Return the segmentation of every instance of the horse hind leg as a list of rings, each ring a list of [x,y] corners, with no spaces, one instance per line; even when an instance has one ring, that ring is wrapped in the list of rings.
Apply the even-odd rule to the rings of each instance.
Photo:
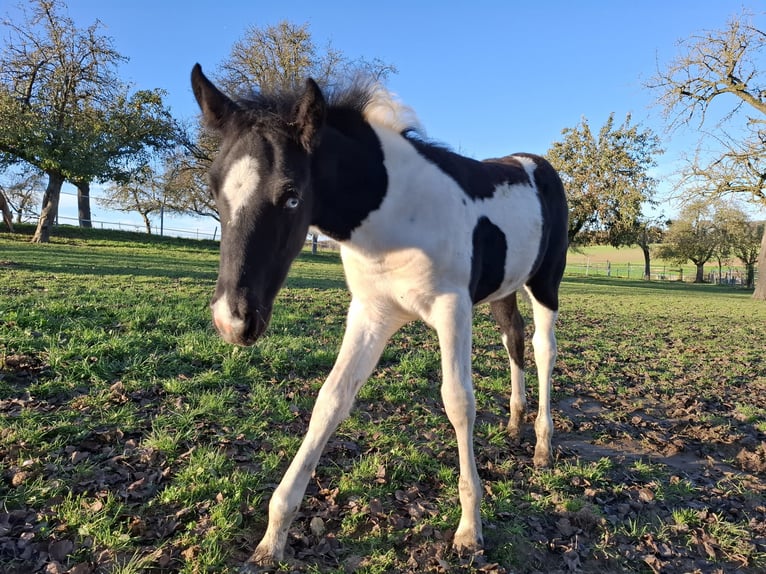
[[[493,316],[500,328],[502,340],[509,356],[511,373],[511,383],[510,416],[507,428],[509,434],[514,440],[519,438],[527,403],[526,399],[524,367],[524,322],[518,309],[516,292],[503,299],[491,303],[490,308]]]
[[[557,309],[553,309],[534,296],[532,288],[526,287],[531,301],[535,328],[532,340],[539,385],[539,396],[538,411],[535,423],[536,443],[533,461],[536,467],[545,467],[550,466],[552,459],[551,439],[553,432],[553,423],[551,415],[551,397],[552,375],[557,355],[557,343],[555,335],[555,325],[558,315]]]

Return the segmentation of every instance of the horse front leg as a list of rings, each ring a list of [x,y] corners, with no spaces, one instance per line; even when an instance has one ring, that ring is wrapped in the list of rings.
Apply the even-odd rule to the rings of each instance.
[[[474,457],[473,434],[476,409],[471,374],[472,303],[468,298],[454,295],[440,297],[433,306],[429,321],[437,332],[441,351],[443,378],[441,393],[447,415],[456,432],[459,460],[459,495],[461,506],[461,518],[453,542],[455,550],[473,552],[483,547],[482,525],[480,516],[481,486]]]
[[[256,572],[259,566],[275,564],[283,559],[289,528],[298,510],[309,480],[313,473],[323,450],[332,433],[348,415],[357,392],[372,372],[389,338],[405,322],[394,312],[387,312],[376,306],[370,306],[353,299],[348,312],[347,324],[341,348],[332,371],[320,390],[313,409],[307,433],[298,451],[270,500],[268,524],[266,532],[242,572]]]

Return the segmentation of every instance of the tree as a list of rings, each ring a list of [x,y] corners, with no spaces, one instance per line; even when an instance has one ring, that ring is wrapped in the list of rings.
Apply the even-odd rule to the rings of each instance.
[[[66,179],[77,185],[80,222],[87,226],[90,221],[90,182],[94,180],[126,179],[132,169],[141,164],[149,150],[168,145],[176,139],[176,125],[162,102],[162,92],[143,90],[130,95],[128,87],[118,80],[116,66],[125,59],[113,49],[111,39],[100,34],[101,23],[97,21],[85,29],[78,29],[72,20],[61,13],[66,9],[63,0],[36,0],[22,23],[2,22],[11,34],[0,61],[0,123],[0,152],[17,157],[44,172],[49,179],[37,228],[32,241],[47,242],[57,213],[61,187]]]
[[[656,75],[647,85],[660,92],[658,102],[662,107],[671,129],[696,122],[698,128],[713,122],[719,134],[726,125],[735,127],[737,136],[726,138],[724,147],[709,161],[698,155],[687,170],[687,179],[703,180],[703,185],[692,185],[688,190],[689,195],[710,194],[717,196],[736,195],[766,206],[766,95],[763,58],[766,51],[766,33],[754,25],[748,13],[744,12],[739,16],[731,18],[722,30],[704,32],[680,43],[681,54]],[[756,299],[766,300],[766,273],[761,272],[753,294]],[[761,270],[766,269],[766,233],[761,238],[758,265]],[[729,104],[728,111],[720,117],[715,116],[717,102]],[[736,121],[745,119],[743,127]]]
[[[78,170],[77,160],[87,155],[81,152],[82,126],[89,117],[87,109],[92,102],[109,102],[114,95],[113,87],[117,82],[113,71],[115,64],[123,59],[113,48],[109,39],[99,34],[100,23],[97,21],[86,29],[78,29],[71,19],[62,15],[63,5],[59,0],[36,0],[28,13],[24,8],[26,18],[22,23],[2,22],[11,34],[0,61],[2,92],[0,96],[0,114],[4,129],[0,131],[0,150],[11,154],[44,171],[48,177],[41,214],[33,241],[46,242],[57,214],[61,187],[65,179],[76,178]]]
[[[214,199],[207,190],[206,173],[200,166],[210,163],[209,157],[203,156],[203,152],[197,151],[200,155],[196,155],[191,151],[197,148],[197,144],[191,143],[185,146],[180,145],[170,152],[164,162],[163,182],[165,194],[166,207],[170,211],[182,214],[192,214],[200,216],[210,217],[220,221],[216,208]],[[200,138],[206,137],[207,131],[200,132]],[[204,147],[212,147],[212,144],[200,144]]]
[[[740,226],[734,229],[733,246],[733,253],[746,265],[746,286],[749,288],[755,288],[755,266],[758,261],[759,255],[764,250],[761,241],[766,231],[766,223],[760,222],[744,221]],[[764,267],[761,267],[761,273],[764,273]]]
[[[755,265],[758,259],[760,244],[764,231],[764,222],[753,222],[743,210],[733,205],[720,206],[717,212],[716,221],[720,230],[719,235],[724,245],[722,255],[724,259],[732,255],[740,259],[745,266],[746,270],[745,284],[749,288],[753,288],[755,281]]]
[[[696,265],[695,283],[704,282],[704,266],[712,257],[718,240],[713,223],[710,204],[702,201],[696,201],[688,204],[680,213],[677,219],[672,222],[665,233],[663,242],[659,248],[658,253],[661,258],[680,264],[690,261]]]
[[[617,246],[636,243],[641,228],[640,221],[643,204],[652,199],[656,183],[648,174],[648,170],[656,164],[655,158],[661,151],[658,138],[649,130],[631,124],[631,116],[627,115],[625,121],[619,126],[615,125],[614,114],[611,114],[596,136],[592,131],[586,118],[577,127],[563,129],[563,141],[554,143],[547,156],[564,181],[570,210],[569,225],[569,244],[602,242]]]
[[[637,220],[634,232],[634,238],[632,242],[641,248],[644,258],[644,270],[643,277],[646,281],[651,279],[651,246],[661,240],[663,236],[663,226],[666,224],[661,216],[652,218],[642,217]]]
[[[9,216],[14,215],[17,223],[36,217],[34,206],[39,205],[39,190],[42,184],[43,175],[40,171],[28,166],[26,169],[8,169],[0,183],[0,190],[4,195],[7,205]]]
[[[13,232],[13,220],[9,206],[4,193],[2,189],[0,189],[0,211],[4,224],[8,227],[9,231]]]
[[[99,203],[112,210],[128,212],[137,212],[142,216],[147,234],[152,234],[152,229],[149,214],[160,212],[164,206],[164,193],[162,183],[156,175],[154,170],[148,164],[133,172],[130,178],[118,183],[113,183],[105,197],[98,199]]]
[[[301,85],[306,77],[312,77],[324,87],[345,83],[359,74],[381,81],[396,71],[394,67],[379,60],[350,59],[328,44],[325,48],[318,47],[312,39],[308,24],[298,25],[284,21],[274,26],[248,28],[242,38],[235,42],[228,57],[220,66],[215,76],[219,85],[228,93],[246,96],[254,90],[267,91],[290,89]],[[179,162],[178,166],[170,165],[165,175],[169,206],[173,209],[217,218],[215,205],[204,182],[218,143],[216,135],[200,127],[196,133],[189,133],[184,140],[185,153],[177,155]]]
[[[263,28],[252,26],[246,30],[244,36],[233,44],[229,57],[222,63],[216,76],[218,84],[228,93],[245,95],[256,87],[261,91],[295,89],[303,85],[304,80],[310,76],[322,86],[326,87],[345,82],[360,74],[383,80],[390,74],[396,71],[394,67],[379,60],[368,61],[364,59],[350,60],[329,44],[323,49],[319,49],[312,39],[308,24],[296,25],[285,20],[276,25]]]
[[[132,94],[122,93],[108,106],[94,112],[94,116],[100,116],[99,121],[88,124],[98,128],[98,132],[87,132],[87,141],[82,142],[82,148],[88,152],[89,161],[83,158],[77,175],[73,181],[78,188],[78,199],[89,196],[91,180],[103,182],[110,181],[117,183],[117,187],[144,180],[147,170],[154,172],[150,165],[157,157],[165,154],[167,149],[175,147],[179,138],[180,128],[164,104],[162,90],[139,90]],[[78,201],[80,222],[90,221],[89,203]]]

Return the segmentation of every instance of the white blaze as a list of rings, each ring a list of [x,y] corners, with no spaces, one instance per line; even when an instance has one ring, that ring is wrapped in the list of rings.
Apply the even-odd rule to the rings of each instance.
[[[228,295],[225,294],[215,302],[212,307],[212,312],[215,324],[223,336],[225,340],[229,340],[229,337],[234,333],[241,333],[244,329],[244,321],[234,316],[232,313],[231,307],[228,301]]]
[[[244,156],[233,163],[225,177],[222,188],[222,194],[226,201],[229,207],[229,222],[232,223],[236,220],[239,212],[247,202],[249,198],[255,191],[259,182],[258,165],[257,160],[251,156]]]

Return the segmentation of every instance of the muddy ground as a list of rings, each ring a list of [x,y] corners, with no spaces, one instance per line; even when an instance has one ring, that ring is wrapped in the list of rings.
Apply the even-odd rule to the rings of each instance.
[[[310,486],[304,507],[293,529],[290,543],[292,571],[364,570],[366,558],[349,550],[347,543],[332,533],[344,513],[364,513],[368,530],[384,527],[407,530],[394,572],[543,572],[547,573],[594,572],[764,572],[766,567],[766,436],[752,419],[737,413],[737,404],[748,403],[766,409],[766,389],[762,378],[755,381],[727,382],[716,392],[702,394],[681,384],[675,393],[661,398],[648,396],[637,388],[597,394],[586,388],[557,388],[554,406],[556,465],[609,458],[613,463],[606,482],[595,484],[576,478],[570,486],[573,494],[586,502],[573,512],[564,505],[547,515],[520,511],[525,531],[516,547],[523,555],[515,567],[494,560],[493,548],[504,542],[494,534],[503,516],[486,525],[487,552],[471,557],[456,557],[449,547],[451,532],[419,527],[419,518],[433,512],[434,486],[425,482],[398,490],[392,500],[360,507],[334,490],[322,490],[319,480]],[[119,558],[112,553],[81,547],[82,541],[59,524],[52,508],[57,501],[37,501],[0,509],[0,573],[83,574],[112,571]],[[138,504],[155,494],[166,473],[174,472],[161,457],[137,448],[140,437],[126,436],[113,429],[96,429],[85,441],[65,447],[74,465],[79,457],[114,451],[120,453],[103,461],[98,479],[130,504]],[[151,572],[177,572],[190,548],[176,548],[169,542],[152,549],[152,540],[166,540],[186,522],[184,508],[174,516],[135,516],[130,531],[146,543],[146,553],[153,553]],[[38,400],[23,392],[26,385],[47,368],[29,356],[6,357],[2,373],[18,392],[11,397],[0,397],[0,417],[18,417],[24,409],[51,410],[71,407],[71,398]],[[478,439],[477,452],[480,473],[490,494],[493,481],[510,479],[506,471],[499,471],[493,461],[510,456],[518,459],[513,478],[521,488],[537,489],[529,481],[534,438],[529,424],[520,443],[501,447]],[[25,468],[12,444],[0,448],[3,488],[6,494],[32,480],[52,480],[45,465]],[[115,401],[137,401],[146,405],[147,416],[160,400],[148,391],[130,395],[115,387]],[[331,456],[353,460],[361,446],[347,439],[329,443]],[[241,462],[264,445],[238,441],[227,444],[227,453]],[[238,541],[231,557],[232,567],[245,559],[259,532]],[[662,535],[652,526],[631,537],[615,527],[620,524],[666,524]],[[693,526],[675,523],[670,514],[681,505],[697,513]],[[639,476],[633,465],[639,459],[662,471],[653,476]],[[692,491],[671,498],[663,494],[683,481]],[[720,528],[722,523],[744,525],[742,530],[730,532]],[[77,545],[82,560],[74,564],[70,555]],[[480,414],[480,422],[500,422]],[[386,408],[361,403],[357,408]],[[205,529],[204,518],[192,527]],[[306,423],[302,418],[295,423],[298,429]]]

